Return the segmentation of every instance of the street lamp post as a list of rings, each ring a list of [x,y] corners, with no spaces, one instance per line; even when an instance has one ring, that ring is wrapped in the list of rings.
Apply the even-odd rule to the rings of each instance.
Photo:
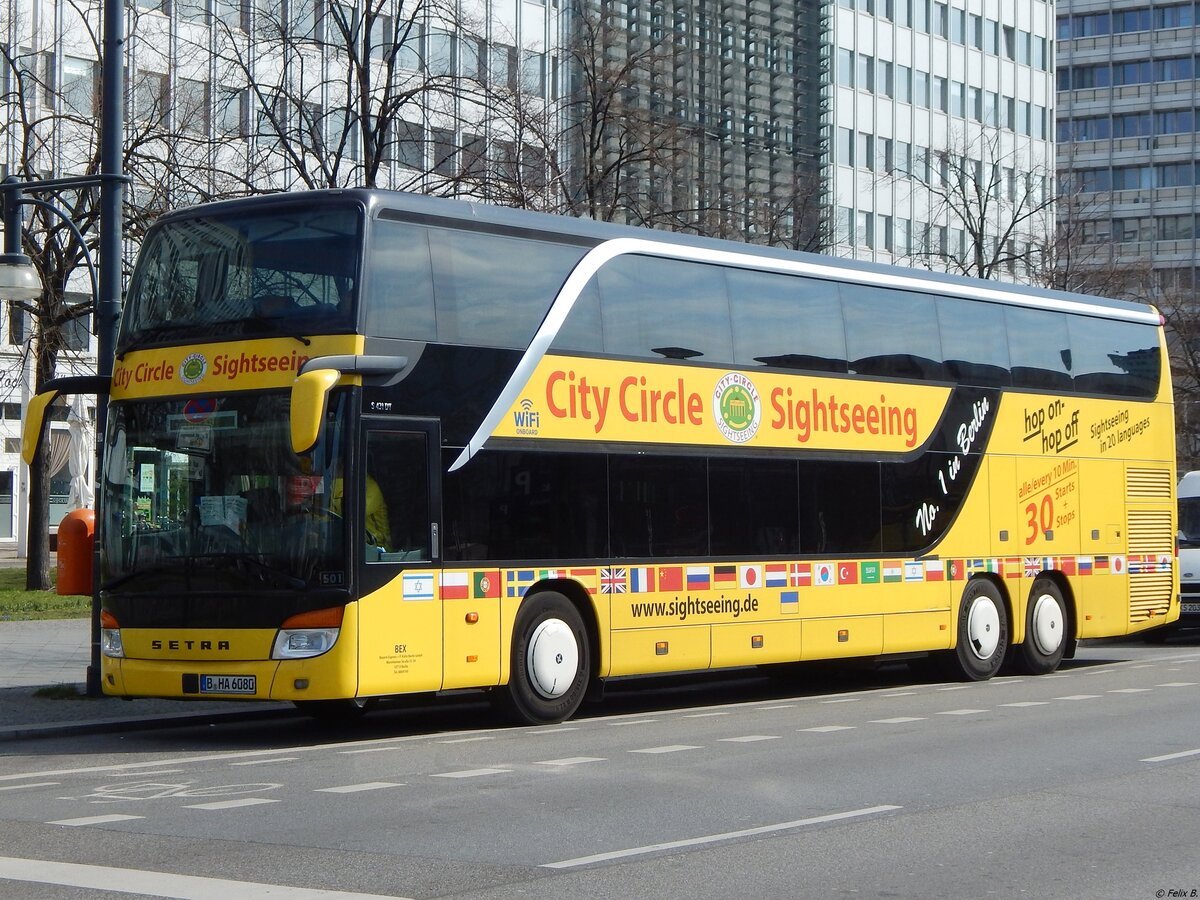
[[[113,369],[117,325],[121,307],[123,186],[130,180],[123,172],[124,116],[124,0],[102,0],[102,33],[100,171],[96,176],[23,182],[8,179],[0,187],[5,235],[4,253],[0,255],[0,298],[31,300],[41,295],[43,287],[31,261],[21,253],[22,216],[20,206],[30,204],[45,208],[66,222],[82,247],[92,277],[97,343],[97,376],[94,385],[108,385]],[[66,214],[50,203],[22,195],[96,186],[100,189],[98,278],[92,266],[82,234]],[[87,672],[87,695],[101,695],[100,668],[99,539],[95,540],[90,663]],[[107,391],[97,387],[96,418],[96,478],[103,478],[103,442],[107,418]],[[97,513],[101,502],[99,489],[96,495]],[[97,515],[97,529],[103,520]]]

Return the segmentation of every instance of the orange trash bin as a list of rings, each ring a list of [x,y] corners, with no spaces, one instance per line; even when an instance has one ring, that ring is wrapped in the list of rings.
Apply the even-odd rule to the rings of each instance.
[[[92,579],[95,515],[92,509],[79,509],[68,513],[59,524],[57,547],[57,568],[56,591],[58,595],[92,595],[93,589]]]

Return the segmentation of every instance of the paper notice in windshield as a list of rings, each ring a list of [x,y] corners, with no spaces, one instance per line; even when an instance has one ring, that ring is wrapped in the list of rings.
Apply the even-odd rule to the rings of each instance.
[[[213,436],[212,429],[204,426],[191,426],[179,430],[177,434],[177,448],[181,451],[188,451],[204,453],[209,453],[212,449]]]
[[[201,525],[206,526],[226,526],[235,532],[240,533],[245,522],[247,507],[247,502],[245,498],[234,495],[213,495],[200,498],[200,505]]]

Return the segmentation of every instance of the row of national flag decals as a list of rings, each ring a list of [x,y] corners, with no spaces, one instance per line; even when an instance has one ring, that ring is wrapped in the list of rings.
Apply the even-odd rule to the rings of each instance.
[[[564,578],[578,583],[590,594],[631,594],[773,588],[788,589],[839,585],[961,581],[981,572],[1007,578],[1035,577],[1042,571],[1055,570],[1069,576],[1171,573],[1173,558],[1171,554],[1131,556],[1080,556],[760,563],[608,567],[568,567],[548,569],[426,570],[402,574],[404,600],[432,600],[520,598],[537,582]]]

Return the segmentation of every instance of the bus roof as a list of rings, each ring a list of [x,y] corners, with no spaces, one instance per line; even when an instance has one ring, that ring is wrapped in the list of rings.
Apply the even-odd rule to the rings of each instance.
[[[208,213],[230,214],[238,211],[346,200],[362,203],[373,217],[386,210],[448,226],[468,222],[494,229],[543,233],[547,238],[568,236],[591,244],[624,237],[704,250],[751,255],[768,264],[772,260],[806,263],[825,272],[823,276],[870,283],[887,282],[891,287],[922,292],[968,296],[995,302],[1086,312],[1080,306],[1094,307],[1093,314],[1146,321],[1148,312],[1158,315],[1151,305],[998,281],[989,281],[917,268],[875,263],[773,247],[550,214],[471,201],[456,200],[406,192],[377,189],[354,188],[276,193],[216,202],[184,208],[160,217],[160,224]]]

